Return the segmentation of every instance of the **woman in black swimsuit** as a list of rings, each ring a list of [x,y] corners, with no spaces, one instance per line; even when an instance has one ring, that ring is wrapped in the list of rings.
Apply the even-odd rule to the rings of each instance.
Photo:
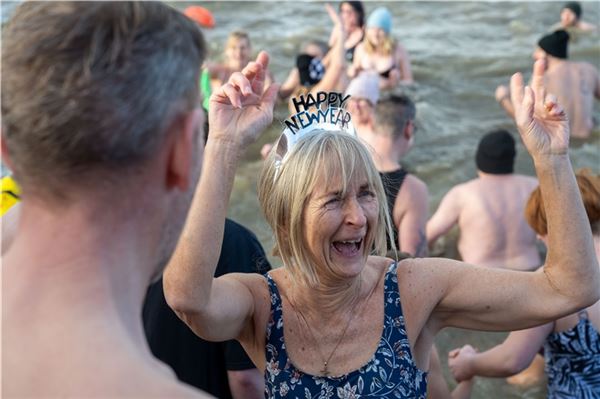
[[[340,3],[339,11],[340,17],[346,35],[346,39],[344,42],[345,58],[349,65],[353,62],[354,52],[357,46],[364,39],[364,30],[365,14],[363,5],[361,1],[344,1]],[[333,47],[338,37],[334,29],[330,35],[329,46]]]

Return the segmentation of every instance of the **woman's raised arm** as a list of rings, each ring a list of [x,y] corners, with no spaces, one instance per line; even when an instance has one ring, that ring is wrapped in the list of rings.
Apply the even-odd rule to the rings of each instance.
[[[210,132],[204,151],[204,160],[202,173],[185,226],[174,254],[164,274],[164,288],[166,300],[179,316],[199,335],[212,340],[224,340],[238,337],[242,330],[252,318],[253,306],[251,285],[245,283],[250,277],[233,278],[225,276],[218,279],[213,278],[219,255],[223,236],[225,216],[237,165],[243,151],[272,121],[274,105],[278,87],[273,85],[263,92],[265,74],[268,64],[268,55],[262,51],[255,62],[251,62],[242,71],[232,74],[228,82],[211,96],[209,118]]]
[[[523,87],[523,77],[519,74],[512,75],[511,84],[511,100],[515,109],[515,119],[523,142],[533,159],[540,184],[540,188],[547,217],[548,233],[548,251],[545,265],[539,271],[532,273],[474,267],[450,260],[434,259],[423,262],[430,271],[430,277],[436,302],[432,317],[437,328],[451,326],[487,330],[516,330],[546,323],[591,305],[600,299],[600,271],[594,251],[591,229],[568,156],[569,140],[569,127],[566,115],[554,96],[546,93],[543,83],[544,60],[535,62],[531,87]]]

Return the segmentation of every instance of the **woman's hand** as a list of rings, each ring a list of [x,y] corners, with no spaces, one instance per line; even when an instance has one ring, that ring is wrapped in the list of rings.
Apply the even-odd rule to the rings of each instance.
[[[265,91],[263,90],[269,59],[267,52],[261,51],[258,55],[256,61],[250,62],[242,71],[232,74],[227,83],[213,93],[210,99],[209,123],[210,129],[209,140],[218,140],[244,148],[255,140],[272,121],[274,104],[277,97],[278,85],[273,84]]]
[[[470,345],[466,345],[460,348],[455,349],[449,352],[448,359],[448,364],[453,376],[457,382],[468,380],[474,376],[471,365],[472,359],[477,355],[477,351]]]
[[[338,28],[343,30],[343,26],[341,22],[341,20],[338,14],[333,7],[329,4],[325,4],[325,7],[328,14],[330,18],[334,25],[334,29]],[[338,37],[335,39],[339,39],[339,35]]]
[[[520,73],[513,75],[510,84],[510,94],[515,113],[515,121],[525,146],[535,160],[556,155],[563,155],[567,153],[569,144],[569,124],[566,114],[553,95],[547,94],[543,83],[546,60],[539,60],[534,63],[531,87],[523,87],[523,79]]]

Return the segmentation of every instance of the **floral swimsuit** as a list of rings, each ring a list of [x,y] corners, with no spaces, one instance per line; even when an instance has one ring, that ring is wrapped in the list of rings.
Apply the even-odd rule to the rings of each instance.
[[[600,399],[600,334],[594,327],[587,317],[587,313],[584,311],[579,313],[580,320],[577,325],[568,330],[550,334],[544,343],[544,351],[546,363],[546,372],[548,376],[548,399],[565,399],[569,398],[586,399]]]
[[[281,298],[276,285],[272,278],[267,274],[271,300],[271,316],[267,328],[265,383],[265,398],[287,398],[318,399],[341,398],[424,399],[426,395],[426,373],[418,369],[413,360],[403,318],[396,270],[398,264],[392,264],[386,272],[384,288],[384,328],[377,350],[368,362],[360,368],[342,376],[334,377],[315,376],[302,372],[293,365],[289,359],[286,351],[283,333],[283,319]]]

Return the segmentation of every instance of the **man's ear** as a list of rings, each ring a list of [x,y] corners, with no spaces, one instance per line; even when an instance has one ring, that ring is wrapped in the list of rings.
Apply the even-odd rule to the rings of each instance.
[[[202,110],[197,109],[192,112],[185,113],[175,122],[171,126],[168,133],[172,138],[169,142],[169,148],[167,156],[167,163],[166,186],[170,189],[175,188],[185,192],[189,187],[195,165],[192,164],[196,159],[193,152],[199,150],[199,137],[197,137],[201,120]]]
[[[11,170],[13,170],[8,150],[3,135],[3,131],[1,127],[0,129],[0,150],[2,163],[6,166]]]
[[[403,135],[406,141],[409,142],[410,142],[413,137],[414,133],[414,122],[411,120],[409,120],[406,124],[404,128]]]

